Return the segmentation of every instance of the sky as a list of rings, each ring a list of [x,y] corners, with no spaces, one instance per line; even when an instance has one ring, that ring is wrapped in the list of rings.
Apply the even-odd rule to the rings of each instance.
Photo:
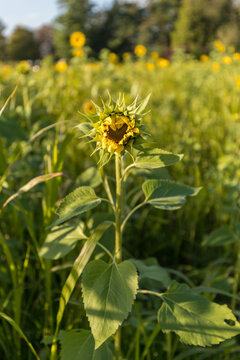
[[[43,24],[50,23],[59,13],[59,9],[57,4],[57,0],[0,0],[0,18],[3,22],[6,27],[5,32],[6,35],[9,35],[13,30],[16,25],[23,25],[30,28],[34,29],[39,27]],[[111,2],[111,0],[94,0],[95,4],[101,6],[105,6]]]

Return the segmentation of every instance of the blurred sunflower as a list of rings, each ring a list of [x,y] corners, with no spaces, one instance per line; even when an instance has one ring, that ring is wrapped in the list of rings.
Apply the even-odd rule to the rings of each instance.
[[[74,49],[73,52],[73,56],[76,57],[81,57],[85,54],[84,53],[83,49]]]
[[[202,62],[206,62],[210,60],[210,57],[208,55],[204,54],[203,53],[200,57],[200,61]]]
[[[84,112],[92,114],[95,114],[96,112],[96,108],[92,101],[88,100],[86,100],[83,105],[83,108]]]
[[[214,46],[218,52],[220,52],[224,53],[226,50],[226,48],[220,40],[216,40],[215,42],[214,40]]]
[[[234,53],[233,56],[234,60],[240,60],[240,53],[238,52]]]
[[[164,58],[160,57],[157,62],[157,63],[159,67],[164,67],[162,68],[167,67],[171,64],[170,63],[169,60]]]
[[[213,62],[212,66],[212,70],[217,71],[220,69],[220,64],[217,62]]]
[[[137,56],[141,57],[145,55],[147,51],[146,47],[143,45],[140,44],[136,46],[134,50],[134,52]]]
[[[222,63],[227,64],[227,65],[232,63],[232,58],[229,56],[224,56],[222,59]]]
[[[147,69],[150,71],[154,71],[155,69],[155,64],[153,63],[148,62],[146,65]]]
[[[119,59],[118,60],[118,55],[115,53],[114,52],[110,52],[109,55],[109,62],[113,64],[117,64]]]
[[[83,46],[84,46],[85,42],[86,42],[86,38],[84,34],[82,32],[78,31],[73,33],[72,33],[70,37],[70,45],[75,48],[79,48]]]
[[[65,71],[68,67],[67,63],[65,62],[67,61],[61,60],[57,62],[55,66],[56,71],[61,72]]]

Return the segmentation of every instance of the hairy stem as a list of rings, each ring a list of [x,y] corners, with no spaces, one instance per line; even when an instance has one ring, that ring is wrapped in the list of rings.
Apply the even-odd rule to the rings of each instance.
[[[122,195],[121,170],[121,160],[120,156],[116,155],[115,160],[116,183],[116,198],[115,219],[115,249],[116,259],[117,263],[120,263],[122,258],[122,243],[121,222],[121,212],[122,198],[121,200]],[[119,328],[116,333],[115,338],[115,358],[116,360],[120,360],[121,356],[121,329]]]

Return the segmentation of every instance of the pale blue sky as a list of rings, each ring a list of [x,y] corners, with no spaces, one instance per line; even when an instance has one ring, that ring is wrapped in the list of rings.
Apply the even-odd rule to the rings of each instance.
[[[37,28],[43,24],[51,22],[59,13],[59,8],[57,4],[57,0],[0,0],[0,18],[4,23],[6,27],[5,33],[8,35],[10,34],[16,25],[23,25],[32,28]],[[111,2],[111,0],[94,0],[95,3],[100,6],[105,6]]]

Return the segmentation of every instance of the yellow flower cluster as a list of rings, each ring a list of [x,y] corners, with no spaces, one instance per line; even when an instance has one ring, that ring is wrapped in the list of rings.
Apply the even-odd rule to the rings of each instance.
[[[240,53],[238,52],[234,53],[233,56],[234,60],[240,60]]]
[[[218,52],[220,52],[224,53],[226,50],[226,48],[221,41],[217,40],[215,41],[214,42],[214,46]]]
[[[73,51],[73,56],[76,57],[82,57],[84,54],[84,52],[82,48],[85,44],[86,43],[86,39],[85,35],[81,32],[79,31],[75,31],[77,32],[73,32],[70,37],[70,45],[74,48]]]
[[[139,57],[144,57],[142,56],[146,55],[147,50],[145,46],[140,44],[136,46],[134,50],[134,53]]]
[[[227,65],[232,63],[232,58],[229,56],[224,56],[222,59],[222,63],[224,64],[228,64]]]

